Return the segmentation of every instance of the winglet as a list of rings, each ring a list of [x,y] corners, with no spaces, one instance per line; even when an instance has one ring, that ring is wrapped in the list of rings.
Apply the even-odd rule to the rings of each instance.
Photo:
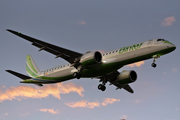
[[[18,34],[22,34],[20,33],[9,29],[5,29],[8,31],[12,33],[17,35]]]

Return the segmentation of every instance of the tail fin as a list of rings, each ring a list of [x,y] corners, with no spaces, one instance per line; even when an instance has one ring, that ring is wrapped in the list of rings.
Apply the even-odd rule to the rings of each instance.
[[[31,77],[37,77],[38,76],[38,72],[39,74],[40,72],[36,64],[33,59],[30,55],[27,55],[26,58],[26,73]]]

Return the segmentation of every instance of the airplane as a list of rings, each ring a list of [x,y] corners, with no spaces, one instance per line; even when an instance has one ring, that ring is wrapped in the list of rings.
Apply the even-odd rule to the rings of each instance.
[[[103,83],[98,85],[98,89],[102,91],[106,91],[106,83],[110,81],[110,85],[114,85],[118,88],[115,89],[123,89],[131,93],[134,93],[133,89],[129,85],[137,80],[137,73],[133,70],[125,70],[121,72],[118,72],[118,68],[119,69],[126,65],[137,62],[153,58],[153,63],[150,65],[155,68],[157,66],[155,62],[159,57],[175,50],[176,46],[172,43],[164,39],[153,39],[140,43],[118,49],[103,53],[99,51],[89,51],[83,54],[51,44],[34,38],[28,36],[19,32],[14,31],[9,29],[6,30],[10,32],[22,38],[23,38],[32,43],[32,45],[38,47],[40,52],[43,50],[55,55],[55,58],[61,57],[69,63],[65,65],[61,65],[56,67],[41,71],[38,68],[32,57],[29,55],[26,56],[26,71],[27,75],[22,74],[11,70],[5,70],[8,72],[24,80],[19,83],[27,83],[34,84],[39,86],[43,86],[43,84],[48,84],[62,82],[76,78],[78,79],[83,78],[95,78],[100,80],[98,81]]]

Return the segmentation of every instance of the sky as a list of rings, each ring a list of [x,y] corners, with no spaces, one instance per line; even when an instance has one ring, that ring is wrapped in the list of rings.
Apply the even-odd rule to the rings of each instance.
[[[41,120],[39,119],[47,120],[51,119],[56,120],[118,120],[122,119],[131,120],[180,120],[180,67],[179,63],[180,59],[179,55],[180,51],[180,31],[180,0],[153,0],[149,1],[141,0],[91,0],[87,1],[81,0],[29,0],[31,1],[18,0],[14,1],[10,0],[0,0],[0,57],[0,74],[1,78],[0,83],[0,120],[10,120],[14,119],[23,120]],[[152,69],[151,65],[153,59],[142,61],[139,63],[127,65],[120,69],[119,72],[126,70],[135,70],[138,75],[137,81],[129,85],[134,89],[133,95],[124,90],[116,90],[115,86],[107,84],[107,89],[103,92],[98,90],[97,87],[100,83],[97,79],[75,79],[61,83],[46,85],[40,87],[29,84],[23,84],[19,83],[20,79],[4,71],[10,69],[25,74],[26,55],[31,55],[41,71],[42,70],[50,68],[68,63],[61,58],[55,59],[55,56],[44,51],[38,52],[39,49],[33,46],[29,42],[6,31],[6,29],[11,29],[58,46],[82,53],[89,51],[99,50],[105,52],[117,49],[156,38],[162,38],[167,40],[176,45],[176,50],[166,55],[162,56],[156,61],[157,67]]]

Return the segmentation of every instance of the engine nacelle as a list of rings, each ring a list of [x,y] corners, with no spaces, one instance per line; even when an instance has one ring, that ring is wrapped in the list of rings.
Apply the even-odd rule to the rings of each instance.
[[[119,74],[116,79],[116,81],[120,84],[126,84],[131,83],[136,81],[137,77],[137,75],[135,71],[131,70],[129,71],[124,71]]]
[[[101,63],[102,61],[102,56],[100,52],[98,51],[94,51],[96,52],[88,52],[83,55],[80,59],[80,62],[82,66],[89,66]]]

